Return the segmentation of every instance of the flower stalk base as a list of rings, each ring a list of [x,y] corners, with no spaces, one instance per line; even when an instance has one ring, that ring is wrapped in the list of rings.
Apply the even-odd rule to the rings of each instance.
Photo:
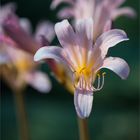
[[[15,101],[17,111],[15,112],[17,112],[17,116],[19,127],[19,132],[20,140],[29,140],[28,128],[27,121],[27,115],[25,109],[24,98],[23,100],[24,96],[23,98],[24,94],[20,91],[16,91],[15,93],[14,91]]]
[[[79,137],[80,139],[78,140],[89,140],[89,133],[88,126],[87,119],[82,119],[78,117],[79,133]]]

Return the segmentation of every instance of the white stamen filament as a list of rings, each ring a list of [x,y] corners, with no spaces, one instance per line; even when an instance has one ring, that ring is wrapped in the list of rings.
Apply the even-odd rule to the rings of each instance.
[[[102,83],[100,85],[100,75],[98,75],[98,84],[97,88],[94,88],[93,86],[93,91],[98,91],[102,89],[104,85],[104,77],[105,73],[102,73]]]
[[[97,89],[99,89],[100,85],[100,74],[97,74],[98,78],[98,84]]]
[[[82,68],[80,72],[81,74],[81,75],[79,79],[76,83],[74,81],[75,84],[74,85],[75,89],[77,87],[79,87],[81,90],[86,89],[84,90],[95,91],[93,92],[101,90],[103,88],[104,84],[104,77],[105,73],[102,73],[102,81],[101,78],[100,74],[97,74],[98,77],[97,82],[97,88],[96,88],[92,86],[93,76],[93,72],[91,75],[92,78],[90,79],[89,80],[89,81],[86,80],[84,76],[83,71],[85,68],[83,68],[83,70]],[[76,74],[76,71],[73,73]]]

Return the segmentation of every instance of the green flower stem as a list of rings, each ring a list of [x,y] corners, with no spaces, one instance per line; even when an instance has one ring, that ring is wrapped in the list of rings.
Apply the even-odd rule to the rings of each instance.
[[[88,126],[87,119],[82,119],[78,117],[79,133],[80,140],[89,140],[89,135]]]
[[[25,109],[24,100],[24,96],[23,92],[22,92],[19,90],[18,90],[14,92],[15,102],[17,109],[17,117],[19,126],[19,130],[20,140],[29,140],[28,126],[27,123],[27,118],[26,114],[27,116]]]

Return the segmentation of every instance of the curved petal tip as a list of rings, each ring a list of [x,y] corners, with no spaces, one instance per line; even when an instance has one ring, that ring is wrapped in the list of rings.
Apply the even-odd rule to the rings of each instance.
[[[130,70],[129,66],[126,61],[120,58],[116,57],[107,57],[104,61],[102,68],[106,68],[112,70],[114,72],[123,79],[126,79],[128,76],[130,72]]]
[[[43,47],[38,50],[34,56],[34,61],[39,61],[45,59],[53,59],[57,60],[64,61],[63,59],[64,59],[61,54],[62,50],[62,48],[54,46],[45,46],[47,47]]]
[[[45,74],[41,72],[37,71],[38,72],[33,72],[28,75],[27,74],[26,80],[31,86],[37,90],[42,93],[49,93],[52,87],[51,81],[50,81],[49,77]]]

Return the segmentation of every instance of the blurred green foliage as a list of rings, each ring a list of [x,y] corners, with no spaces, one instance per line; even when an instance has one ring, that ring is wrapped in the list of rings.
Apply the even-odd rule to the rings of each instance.
[[[99,92],[95,93],[94,98],[93,110],[89,120],[90,136],[92,140],[138,140],[138,129],[139,117],[138,113],[140,84],[139,83],[139,74],[140,70],[139,65],[139,36],[138,23],[139,17],[138,0],[136,1],[127,0],[124,5],[131,6],[136,10],[137,14],[137,18],[133,20],[125,17],[121,17],[114,22],[114,27],[116,27],[125,30],[130,40],[126,42],[121,43],[115,47],[109,50],[109,55],[114,56],[118,56],[125,59],[130,66],[131,71],[130,75],[127,80],[123,81],[113,73],[110,71],[106,70],[105,84],[103,90]],[[73,96],[68,93],[63,87],[62,85],[58,84],[56,80],[51,76],[53,87],[52,91],[47,95],[38,93],[30,87],[26,88],[25,95],[26,106],[28,117],[29,127],[31,136],[31,140],[78,140],[78,130],[76,114],[73,102]],[[18,140],[18,133],[14,102],[13,95],[9,88],[5,84],[2,80],[1,83],[2,92],[1,97],[1,140]],[[16,13],[21,17],[26,17],[30,19],[34,30],[36,25],[40,20],[45,19],[50,20],[55,24],[58,20],[56,16],[57,11],[60,7],[55,11],[51,11],[49,7],[51,0],[11,0],[17,3],[18,8]],[[50,71],[47,65],[43,64],[40,68],[50,74]],[[2,4],[12,1],[9,0],[2,0]],[[56,43],[55,41],[52,43]]]

